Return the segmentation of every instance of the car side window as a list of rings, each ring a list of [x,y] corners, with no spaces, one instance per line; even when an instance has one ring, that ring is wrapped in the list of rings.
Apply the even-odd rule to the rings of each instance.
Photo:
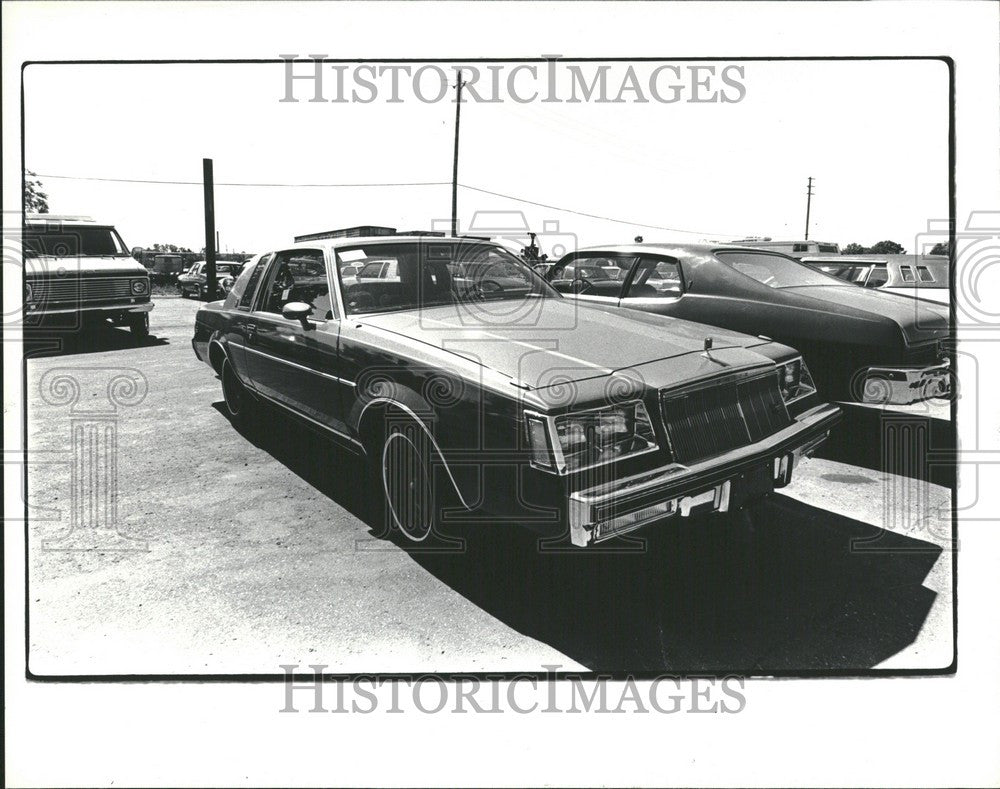
[[[317,321],[324,321],[333,318],[332,301],[325,266],[324,256],[321,250],[292,250],[277,253],[268,282],[267,288],[262,306],[262,311],[281,315],[284,306],[292,302],[303,302],[313,307],[309,317]]]
[[[624,298],[676,298],[682,295],[684,289],[680,264],[677,260],[669,258],[658,258],[642,256],[636,268],[627,292]]]
[[[912,267],[908,266],[901,266],[900,270],[903,282],[914,282],[915,278],[914,273]]]
[[[245,310],[250,310],[252,307],[257,287],[263,273],[267,268],[271,255],[262,255],[257,264],[248,266],[249,271],[239,278],[243,280],[246,275],[245,285],[238,305],[238,309]]]
[[[554,288],[564,293],[620,299],[623,284],[636,259],[634,255],[585,255],[574,259],[571,263],[566,265],[562,272],[557,272],[551,282]]]

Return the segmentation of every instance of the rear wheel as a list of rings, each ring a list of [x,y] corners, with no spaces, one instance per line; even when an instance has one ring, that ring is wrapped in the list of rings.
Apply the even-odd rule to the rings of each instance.
[[[239,429],[245,429],[250,427],[253,421],[252,414],[254,403],[252,397],[234,371],[228,358],[223,361],[221,377],[224,399],[227,413],[232,423]]]

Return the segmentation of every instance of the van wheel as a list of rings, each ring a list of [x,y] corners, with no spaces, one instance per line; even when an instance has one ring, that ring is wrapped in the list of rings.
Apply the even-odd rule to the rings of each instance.
[[[144,312],[128,316],[128,324],[130,331],[135,339],[140,342],[149,336],[149,314]]]

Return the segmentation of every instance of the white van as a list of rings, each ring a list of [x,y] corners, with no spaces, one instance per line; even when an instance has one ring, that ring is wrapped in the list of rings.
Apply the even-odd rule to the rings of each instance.
[[[84,326],[91,319],[109,319],[116,325],[127,325],[136,338],[145,338],[149,332],[149,313],[152,309],[150,279],[147,269],[132,257],[113,225],[99,223],[88,217],[26,213],[22,235],[24,258],[24,315],[26,325],[37,325],[48,316],[75,315],[80,318],[77,326]]]

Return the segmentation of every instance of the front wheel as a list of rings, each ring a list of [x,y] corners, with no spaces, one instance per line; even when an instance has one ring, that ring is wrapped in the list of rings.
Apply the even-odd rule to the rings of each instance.
[[[131,315],[128,318],[128,324],[130,331],[135,339],[140,342],[149,336],[149,317],[148,313],[144,312]]]
[[[386,437],[381,453],[380,464],[382,488],[392,525],[399,529],[407,539],[413,542],[423,542],[432,533],[435,510],[434,488],[432,476],[430,439],[420,427],[413,423],[393,426]]]

